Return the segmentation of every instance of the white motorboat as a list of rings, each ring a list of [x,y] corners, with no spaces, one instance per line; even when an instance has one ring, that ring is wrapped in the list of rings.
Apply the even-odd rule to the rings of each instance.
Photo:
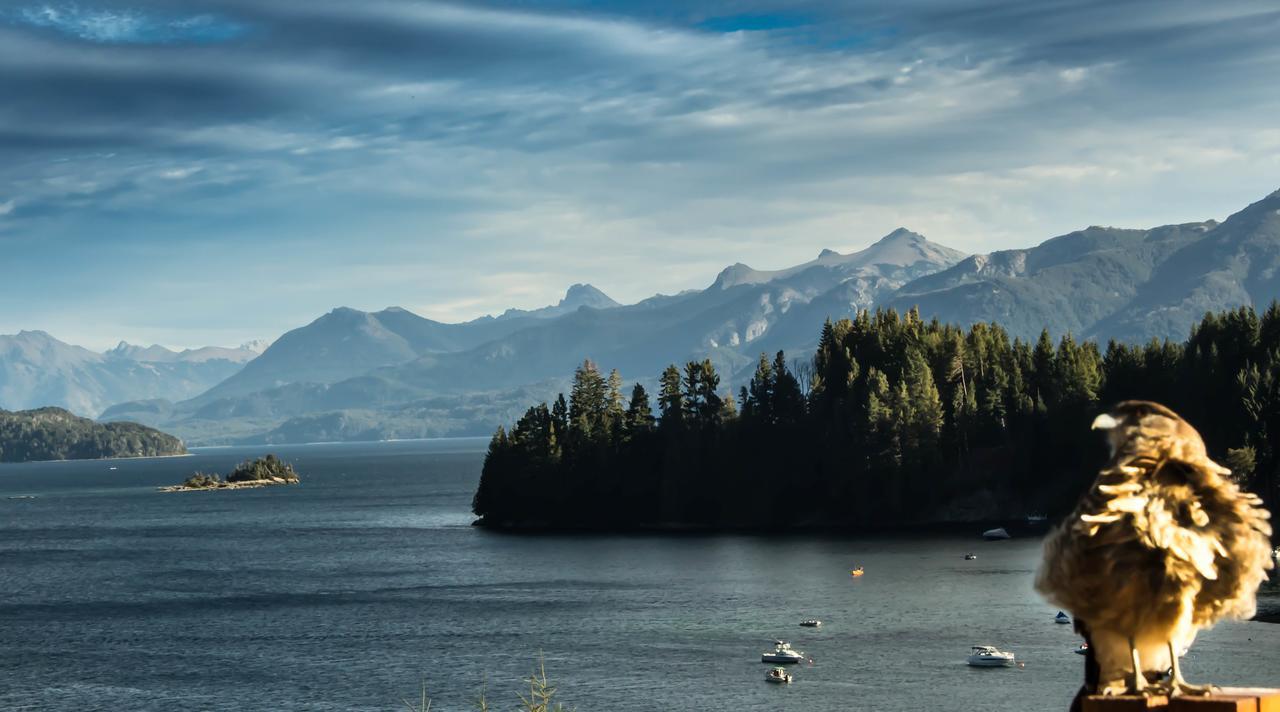
[[[793,676],[782,667],[772,667],[766,674],[765,679],[770,682],[783,684],[792,682]]]
[[[801,621],[799,625],[805,627],[819,627],[822,625],[822,621],[817,619],[808,619]]]
[[[777,640],[773,651],[762,653],[761,662],[782,663],[790,664],[802,662],[805,658],[803,652],[792,649],[789,643],[785,641]]]
[[[1007,530],[1002,527],[984,531],[982,535],[985,540],[999,540],[1010,539],[1011,537]]]
[[[972,553],[966,553],[963,558],[968,561],[975,560],[978,558],[976,554]]]
[[[1001,651],[992,646],[973,646],[972,651],[967,660],[967,665],[978,667],[1009,667],[1015,665],[1015,655],[1011,652]]]
[[[1071,619],[1066,613],[1062,611],[1058,611],[1054,618],[1055,623],[1060,624],[1067,624],[1071,623]]]
[[[1073,650],[1074,653],[1081,655],[1087,655],[1088,653],[1089,647],[1087,643],[1081,643],[1078,647]]]

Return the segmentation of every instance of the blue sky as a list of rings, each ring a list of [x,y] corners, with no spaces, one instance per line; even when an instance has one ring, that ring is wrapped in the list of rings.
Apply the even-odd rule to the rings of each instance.
[[[706,285],[730,262],[772,269],[810,259],[822,248],[851,251],[902,225],[970,253],[1026,245],[1091,224],[1139,227],[1224,216],[1280,187],[1280,8],[1273,2],[1058,2],[915,0],[892,3],[715,1],[655,4],[612,2],[433,2],[321,0],[143,0],[124,3],[0,3],[0,333],[42,328],[67,341],[104,349],[120,339],[182,347],[272,338],[341,304],[369,310],[395,304],[447,322],[554,302],[573,282],[591,282],[622,302]]]

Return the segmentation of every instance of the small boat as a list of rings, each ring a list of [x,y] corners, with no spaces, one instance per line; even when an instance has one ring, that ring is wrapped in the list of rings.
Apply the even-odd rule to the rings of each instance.
[[[782,667],[772,667],[766,674],[765,678],[768,682],[784,684],[792,682],[793,676]]]
[[[1011,538],[1009,533],[1004,527],[984,531],[982,535],[984,539],[991,541],[994,540],[1002,540]]]
[[[1047,515],[1043,514],[1030,514],[1026,516],[1026,523],[1031,526],[1047,523]]]
[[[822,625],[822,621],[817,619],[808,619],[801,621],[799,625],[803,627],[819,627]]]
[[[972,646],[971,653],[967,659],[967,665],[977,667],[1009,667],[1015,665],[1015,655],[1011,652],[1001,651],[992,646]]]
[[[762,662],[785,663],[789,664],[802,662],[804,658],[803,652],[792,649],[789,643],[785,641],[776,640],[774,650],[762,654],[761,659]]]
[[[1055,623],[1060,624],[1067,624],[1071,623],[1071,619],[1066,613],[1062,611],[1058,611],[1054,618]]]
[[[862,566],[858,566],[857,568],[850,570],[850,575],[854,577],[858,577],[864,575],[864,570]]]
[[[12,500],[29,500],[38,498],[34,495],[14,495],[12,496],[8,496],[7,499]]]
[[[963,558],[968,561],[975,560],[978,558],[976,554],[972,553],[966,553]]]
[[[114,471],[118,469],[118,467],[116,466],[111,466],[108,468],[110,471]]]
[[[1073,652],[1080,655],[1087,655],[1089,648],[1088,643],[1081,643],[1077,648],[1073,649]]]

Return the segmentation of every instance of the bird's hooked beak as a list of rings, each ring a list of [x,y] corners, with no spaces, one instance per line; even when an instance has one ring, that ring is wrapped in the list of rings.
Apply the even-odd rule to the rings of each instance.
[[[1113,429],[1119,425],[1119,422],[1110,414],[1105,413],[1096,417],[1091,426],[1091,429],[1096,430],[1109,430]]]

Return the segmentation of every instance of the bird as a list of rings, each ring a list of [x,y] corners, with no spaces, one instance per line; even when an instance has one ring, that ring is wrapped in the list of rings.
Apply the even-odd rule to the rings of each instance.
[[[1149,401],[1123,401],[1093,420],[1092,429],[1105,432],[1110,458],[1072,512],[1046,538],[1034,586],[1048,601],[1070,612],[1090,645],[1085,687],[1089,694],[1208,694],[1213,686],[1189,684],[1182,676],[1178,658],[1193,644],[1197,632],[1225,619],[1247,619],[1255,613],[1257,589],[1271,567],[1269,514],[1258,496],[1244,491],[1229,477],[1231,471],[1210,459],[1200,433],[1168,407]]]

